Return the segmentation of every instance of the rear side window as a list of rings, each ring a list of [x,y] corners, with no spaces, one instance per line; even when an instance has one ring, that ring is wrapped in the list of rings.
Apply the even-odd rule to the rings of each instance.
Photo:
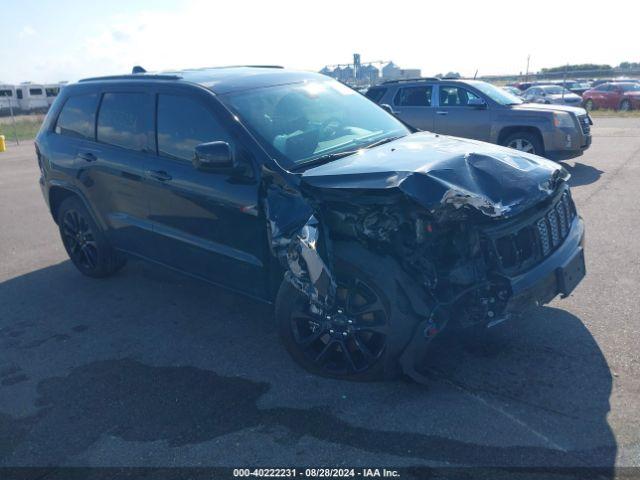
[[[61,111],[56,124],[55,132],[62,135],[93,140],[94,139],[95,117],[98,95],[96,94],[88,94],[69,97],[66,101]]]
[[[142,93],[105,93],[100,106],[98,119],[97,134],[98,141],[125,148],[138,151],[153,150],[151,133],[153,128],[153,96]]]
[[[387,90],[386,88],[374,87],[373,88],[369,88],[365,94],[366,97],[375,102],[378,103],[382,98],[385,94]]]
[[[42,95],[43,92],[42,89],[36,88],[32,88],[30,89],[29,90],[29,94],[33,96],[37,96]]]
[[[188,97],[161,94],[158,98],[157,125],[158,151],[160,155],[190,161],[194,158],[195,145],[215,141],[228,141],[228,136],[218,120],[205,106]]]
[[[432,86],[421,86],[419,87],[406,87],[399,90],[394,99],[395,106],[410,106],[429,107],[431,106],[432,90]]]

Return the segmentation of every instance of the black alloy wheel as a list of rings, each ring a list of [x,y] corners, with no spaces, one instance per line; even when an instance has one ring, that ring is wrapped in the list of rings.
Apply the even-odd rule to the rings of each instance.
[[[382,301],[374,289],[361,279],[351,278],[338,284],[336,295],[336,305],[333,313],[321,319],[309,313],[308,304],[298,303],[291,313],[290,321],[294,340],[309,362],[313,363],[317,368],[333,376],[342,376],[360,374],[369,370],[378,362],[384,353],[388,332],[388,315]]]
[[[91,277],[105,277],[111,275],[121,269],[126,264],[126,258],[120,253],[113,249],[107,238],[98,226],[80,198],[72,196],[65,199],[57,209],[57,221],[63,244],[72,262],[81,273]]]
[[[64,245],[70,257],[74,263],[89,271],[97,269],[98,263],[98,250],[95,233],[92,230],[86,217],[80,212],[74,209],[68,209],[64,213],[60,227],[62,234]]]

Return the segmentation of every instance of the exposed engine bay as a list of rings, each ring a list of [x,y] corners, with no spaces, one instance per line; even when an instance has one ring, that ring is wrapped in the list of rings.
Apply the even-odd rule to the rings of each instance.
[[[537,293],[538,298],[528,298],[521,302],[513,302],[514,292],[512,279],[540,263],[567,238],[576,214],[566,182],[568,174],[562,167],[539,158],[500,151],[495,155],[467,154],[449,156],[444,163],[428,164],[429,170],[355,173],[335,176],[336,162],[331,171],[323,172],[324,166],[303,177],[300,191],[287,191],[273,184],[267,194],[267,214],[270,224],[272,250],[285,269],[285,278],[309,299],[310,311],[319,317],[332,315],[337,281],[333,273],[333,243],[343,240],[354,241],[380,258],[392,257],[412,281],[406,292],[409,297],[418,296],[426,307],[415,309],[417,344],[425,345],[451,322],[462,328],[478,325],[493,326],[530,304],[547,303],[558,291]],[[358,170],[353,160],[347,168]]]

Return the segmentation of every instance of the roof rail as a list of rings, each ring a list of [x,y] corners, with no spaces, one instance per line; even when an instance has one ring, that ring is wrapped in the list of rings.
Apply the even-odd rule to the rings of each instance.
[[[97,77],[92,77],[79,80],[79,82],[85,82],[103,80],[178,80],[182,78],[181,76],[173,74],[144,74],[139,73],[135,74],[116,75]]]
[[[407,82],[428,81],[440,81],[440,78],[436,77],[418,77],[416,78],[412,78],[400,79],[388,80],[381,83],[383,84],[387,84],[402,83]]]

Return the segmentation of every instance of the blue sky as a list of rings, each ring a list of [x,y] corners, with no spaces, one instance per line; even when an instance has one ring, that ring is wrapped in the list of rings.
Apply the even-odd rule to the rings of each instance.
[[[464,75],[506,73],[516,73],[525,69],[527,54],[531,53],[531,69],[583,62],[618,64],[622,61],[640,61],[635,15],[620,15],[632,2],[615,1],[602,9],[603,2],[542,0],[523,4],[494,0],[423,1],[399,0],[383,3],[355,0],[263,0],[188,1],[146,0],[134,1],[0,0],[0,82],[75,80],[85,76],[127,72],[137,63],[150,70],[248,63],[281,64],[293,68],[316,70],[329,63],[347,63],[353,52],[361,52],[363,60],[393,60],[403,68],[421,68],[425,75],[458,71]]]

